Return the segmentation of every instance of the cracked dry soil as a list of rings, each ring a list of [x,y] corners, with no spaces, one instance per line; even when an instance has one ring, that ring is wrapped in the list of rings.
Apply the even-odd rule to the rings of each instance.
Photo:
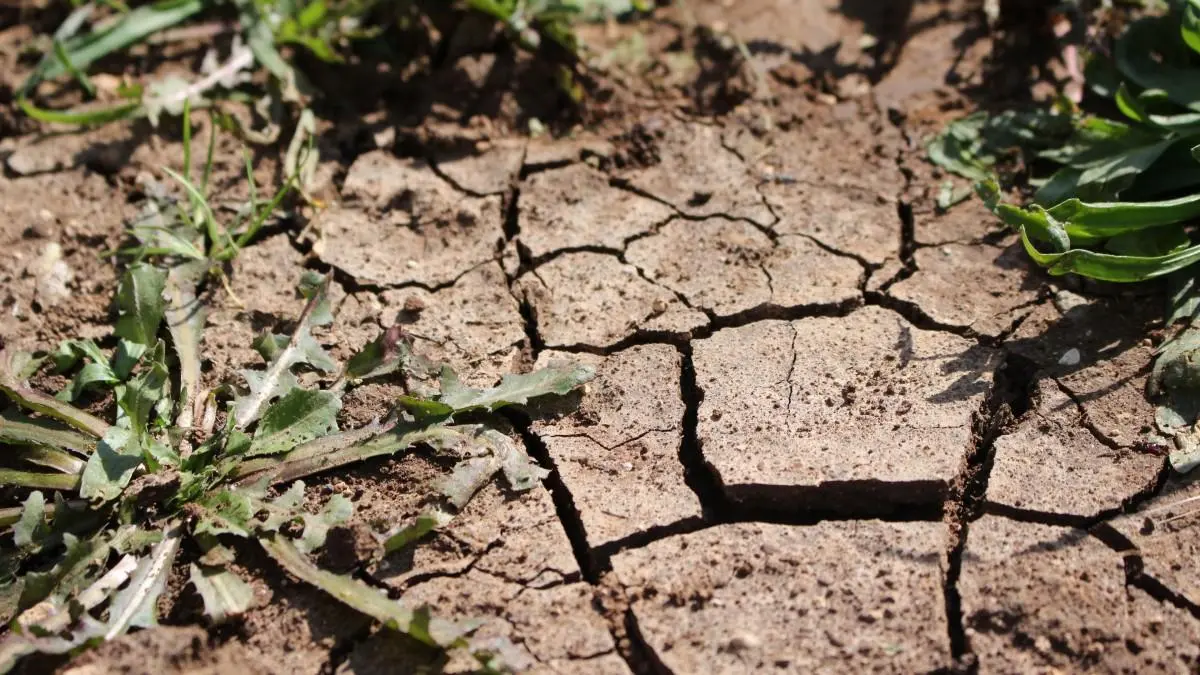
[[[231,265],[231,292],[210,289],[204,377],[213,384],[254,360],[252,335],[291,320],[298,306],[293,283],[305,267],[331,272],[338,320],[318,338],[343,359],[398,319],[431,357],[448,361],[476,385],[562,358],[595,365],[598,376],[581,397],[509,419],[532,455],[551,472],[543,489],[516,496],[489,485],[453,524],[407,555],[368,566],[354,558],[325,561],[447,615],[486,618],[482,633],[511,637],[536,673],[967,672],[1195,672],[1200,666],[1200,591],[1192,571],[1200,537],[1186,517],[1154,528],[1144,513],[1197,492],[1136,442],[1153,415],[1143,391],[1160,303],[1049,278],[1027,264],[1017,244],[973,201],[939,215],[932,204],[942,177],[921,161],[923,136],[972,103],[971,89],[1012,72],[995,68],[1002,45],[979,32],[974,11],[962,2],[911,2],[907,11],[856,12],[830,0],[693,3],[698,21],[721,20],[749,45],[770,96],[737,89],[749,68],[693,73],[677,98],[661,89],[565,139],[532,139],[498,126],[458,125],[469,114],[446,103],[418,123],[353,119],[323,137],[317,192],[331,205],[305,222],[275,225]],[[115,272],[93,252],[116,245],[140,198],[141,174],[182,161],[180,143],[120,125],[73,136],[15,134],[0,142],[7,169],[0,183],[0,339],[21,348],[48,348],[65,337],[102,337],[108,329]],[[256,608],[231,624],[206,629],[178,570],[159,627],[134,634],[57,665],[75,675],[124,672],[388,673],[463,669],[401,640],[299,583],[248,549],[238,559],[256,591]],[[366,527],[414,516],[443,465],[418,453],[359,465],[309,482],[314,494],[344,493]],[[381,383],[356,390],[346,400],[343,424],[360,424],[383,413],[398,388]],[[654,50],[686,49],[698,38],[668,11],[642,27]],[[238,147],[221,139],[217,174],[237,197]],[[478,74],[491,54],[451,54],[441,68]],[[7,68],[24,34],[18,25],[0,33]],[[277,180],[278,159],[267,155],[257,169],[264,184]],[[875,51],[857,47],[864,33],[886,38]]]

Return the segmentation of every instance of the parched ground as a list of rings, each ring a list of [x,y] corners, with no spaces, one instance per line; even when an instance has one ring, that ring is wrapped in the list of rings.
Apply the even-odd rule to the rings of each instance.
[[[293,285],[304,268],[332,272],[338,321],[318,338],[342,359],[398,319],[431,357],[447,360],[477,384],[559,359],[593,364],[599,373],[585,393],[515,431],[550,474],[544,489],[517,496],[491,485],[452,526],[405,558],[361,569],[360,574],[446,616],[487,618],[482,633],[511,637],[537,673],[947,672],[1195,672],[1200,666],[1200,586],[1193,571],[1200,533],[1187,518],[1167,522],[1162,508],[1199,491],[1169,474],[1161,449],[1138,442],[1154,416],[1142,393],[1162,313],[1153,291],[1088,286],[1043,275],[976,201],[939,214],[933,206],[943,177],[923,161],[922,139],[943,120],[994,100],[1020,100],[1051,76],[1019,29],[1002,42],[961,2],[694,1],[639,25],[592,28],[589,37],[641,72],[635,86],[614,75],[572,132],[554,140],[523,134],[525,120],[557,105],[523,97],[521,87],[542,82],[528,60],[470,45],[448,55],[406,100],[420,115],[375,114],[325,125],[316,194],[328,207],[271,229],[231,265],[229,291],[210,288],[204,376],[214,383],[256,359],[249,342],[259,330],[292,321],[299,307]],[[21,347],[52,347],[60,338],[106,336],[116,272],[94,254],[121,242],[124,222],[137,212],[144,179],[183,159],[176,131],[114,126],[80,135],[39,134],[7,111],[0,143],[0,340]],[[235,623],[207,629],[179,571],[162,628],[129,635],[62,666],[75,675],[116,672],[388,673],[460,668],[421,651],[248,553],[239,559],[256,588],[257,608]],[[363,524],[393,524],[416,514],[442,464],[415,454],[338,471],[309,483],[314,492],[351,497]],[[397,387],[374,384],[352,393],[343,412],[347,425],[382,415]],[[223,138],[217,167],[232,202],[240,195],[238,146]],[[6,29],[0,71],[18,72],[12,45],[29,37],[19,25]],[[698,25],[736,34],[753,58],[748,64]],[[257,166],[264,184],[277,179],[278,159],[268,155]]]

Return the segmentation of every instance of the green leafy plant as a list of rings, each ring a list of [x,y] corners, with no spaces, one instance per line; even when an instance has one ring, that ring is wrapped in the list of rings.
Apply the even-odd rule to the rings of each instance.
[[[78,6],[56,31],[43,58],[18,91],[18,104],[27,115],[44,122],[89,126],[142,117],[156,124],[162,116],[179,116],[187,105],[199,109],[233,103],[249,104],[269,123],[266,130],[253,130],[236,115],[222,115],[223,120],[249,142],[274,142],[282,122],[281,109],[288,103],[304,108],[316,92],[291,55],[297,49],[331,65],[343,62],[354,42],[381,38],[389,26],[404,23],[422,25],[407,19],[421,10],[418,2],[383,3],[376,0],[230,0],[160,0],[131,10],[120,3],[95,1]],[[96,97],[96,88],[89,78],[88,69],[99,60],[174,30],[215,23],[229,3],[237,13],[236,37],[223,56],[211,50],[202,72],[192,79],[173,75],[157,82],[121,86],[116,92],[119,103],[85,105],[71,110],[47,110],[29,100],[40,82],[68,77],[77,82],[89,98]],[[580,47],[572,26],[577,21],[648,9],[646,0],[463,0],[466,8],[494,18],[523,46],[535,50],[546,37],[574,56]],[[270,75],[272,86],[265,91],[252,85],[259,69]]]
[[[1139,282],[1165,277],[1170,285],[1167,324],[1184,326],[1160,347],[1147,391],[1160,402],[1155,419],[1161,441],[1173,441],[1172,465],[1181,472],[1200,465],[1200,324],[1199,245],[1193,241],[1194,225],[1200,217],[1200,39],[1200,0],[1177,0],[1167,13],[1133,20],[1112,47],[1111,56],[1092,54],[1085,70],[1087,85],[1096,96],[1107,100],[1124,116],[1121,120],[1082,114],[1061,100],[1051,110],[976,114],[955,122],[928,143],[929,160],[976,183],[976,192],[1000,219],[1018,233],[1029,257],[1054,275],[1074,274],[1109,282]],[[1007,167],[1036,168],[1046,165],[1057,167],[1049,176],[1030,180],[1037,188],[1026,206],[1004,203],[996,176]]]
[[[286,571],[398,632],[434,647],[469,651],[485,671],[504,670],[506,644],[476,642],[470,637],[477,624],[439,618],[350,578],[318,568],[307,556],[323,546],[328,532],[353,517],[352,502],[336,494],[316,513],[306,510],[303,479],[351,463],[425,447],[454,458],[457,466],[434,489],[443,498],[420,517],[378,537],[377,557],[394,553],[449,523],[479,489],[501,473],[512,491],[533,490],[547,474],[507,434],[495,410],[569,392],[591,379],[592,369],[566,365],[506,377],[494,388],[465,387],[451,368],[421,358],[399,325],[390,328],[343,364],[331,357],[312,332],[335,322],[327,295],[328,279],[314,272],[304,273],[296,290],[306,301],[289,334],[263,333],[253,344],[264,362],[211,390],[204,390],[200,355],[204,328],[203,284],[224,278],[219,265],[230,262],[280,204],[280,195],[264,206],[253,196],[232,226],[222,226],[207,200],[208,168],[197,186],[185,172],[169,172],[186,198],[172,200],[164,186],[151,187],[146,211],[129,226],[133,245],[113,252],[128,262],[118,285],[111,356],[93,340],[69,340],[47,355],[0,351],[1,441],[9,459],[0,471],[0,484],[25,495],[22,504],[0,509],[0,525],[12,531],[12,546],[0,547],[0,615],[13,626],[0,643],[0,673],[30,653],[68,653],[156,623],[155,608],[183,542],[190,539],[203,554],[188,566],[189,579],[213,622],[247,611],[253,599],[249,584],[230,568],[240,539],[259,546]],[[337,417],[346,391],[386,377],[406,385],[387,418],[360,428],[340,430]],[[74,377],[56,397],[30,386],[27,381],[45,367]],[[109,414],[98,416],[73,404],[81,399],[110,397]]]

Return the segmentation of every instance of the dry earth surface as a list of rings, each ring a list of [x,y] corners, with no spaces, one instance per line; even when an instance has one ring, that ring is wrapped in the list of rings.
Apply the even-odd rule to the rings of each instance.
[[[549,80],[496,42],[455,47],[415,85],[364,85],[368,96],[396,107],[325,123],[317,191],[328,207],[269,230],[230,266],[230,291],[210,288],[204,376],[213,384],[254,361],[253,335],[293,320],[300,304],[293,286],[304,268],[331,272],[338,320],[318,338],[341,359],[399,320],[429,356],[448,361],[478,384],[559,359],[593,364],[599,374],[583,395],[512,420],[530,453],[552,472],[543,489],[516,496],[493,484],[453,524],[407,556],[366,567],[353,558],[327,561],[448,616],[485,618],[482,634],[511,637],[535,673],[948,672],[1195,672],[1200,666],[1200,588],[1193,573],[1200,533],[1186,518],[1156,528],[1144,513],[1197,491],[1168,473],[1162,453],[1137,441],[1153,417],[1142,391],[1160,323],[1159,299],[1052,279],[1026,263],[1018,244],[973,200],[941,214],[932,205],[943,177],[924,162],[921,141],[944,120],[992,100],[1019,100],[1052,74],[1025,64],[1029,45],[982,29],[976,8],[956,2],[861,2],[825,0],[694,1],[639,24],[589,28],[587,38],[616,55],[637,36],[645,51],[623,57],[642,70],[637,77],[613,75],[570,133],[554,140],[521,133],[529,117],[562,120],[535,92]],[[107,336],[116,272],[95,252],[121,243],[124,222],[137,212],[145,179],[183,161],[177,130],[120,125],[80,134],[42,134],[8,107],[0,119],[0,341],[22,348],[52,348],[60,338]],[[137,672],[386,673],[462,669],[414,646],[292,579],[252,551],[240,552],[240,571],[255,585],[256,607],[240,620],[207,629],[186,579],[187,551],[163,611],[166,626],[130,635],[66,662],[29,662],[28,672],[57,668],[76,675]],[[367,528],[417,515],[443,465],[419,453],[330,473],[309,483],[314,494],[344,493]],[[16,56],[33,29],[12,23],[0,32],[0,73],[9,96],[28,64]],[[384,383],[355,390],[342,412],[348,425],[382,415],[398,387]],[[243,196],[237,143],[221,138],[216,171],[226,199]],[[753,62],[718,47],[702,27],[715,25],[743,41]],[[278,181],[278,158],[265,152],[257,168],[263,184]]]

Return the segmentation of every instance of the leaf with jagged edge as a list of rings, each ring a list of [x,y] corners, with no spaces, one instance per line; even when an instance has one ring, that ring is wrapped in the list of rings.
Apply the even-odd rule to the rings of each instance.
[[[296,388],[271,405],[262,416],[250,447],[244,456],[251,457],[289,452],[301,444],[338,431],[336,417],[341,408],[341,400],[337,395],[327,391],[318,391]]]
[[[537,486],[550,473],[535,464],[525,451],[505,435],[495,430],[468,426],[458,438],[446,437],[431,445],[439,449],[453,448],[462,458],[451,473],[436,484],[436,488],[446,502],[429,508],[410,523],[388,536],[384,543],[384,550],[387,554],[401,549],[432,531],[446,527],[469,502],[473,496],[499,472],[503,472],[508,483],[514,491],[526,491]]]
[[[215,623],[219,623],[230,617],[238,615],[249,609],[254,601],[253,588],[234,573],[224,568],[190,564],[190,580],[203,600],[205,614]]]
[[[132,627],[146,628],[157,625],[157,600],[165,589],[167,580],[181,540],[182,532],[178,525],[170,525],[163,531],[163,539],[155,545],[150,554],[140,561],[128,585],[113,597],[109,612],[105,640],[110,640],[125,633]]]
[[[353,506],[349,499],[340,494],[335,494],[329,500],[320,513],[315,515],[306,513],[300,513],[305,525],[300,538],[293,543],[302,553],[310,553],[324,546],[330,529],[348,521],[353,514]]]
[[[431,617],[427,607],[412,608],[357,580],[318,568],[291,542],[276,533],[258,539],[264,550],[289,574],[324,591],[346,605],[382,623],[385,627],[407,635],[429,646],[444,648],[471,648],[467,637],[478,628],[479,622],[451,622]]]
[[[325,301],[328,284],[322,283],[319,288],[311,294],[292,335],[282,347],[275,345],[274,355],[265,371],[242,370],[242,374],[250,390],[247,394],[235,398],[233,414],[236,428],[243,430],[260,417],[269,402],[285,395],[298,385],[291,369],[296,365],[307,363],[331,372],[337,366],[311,336],[310,329],[313,324],[313,318]]]
[[[405,406],[418,405],[430,413],[447,415],[475,409],[494,410],[507,405],[526,405],[530,399],[553,394],[564,395],[591,380],[595,374],[594,368],[584,365],[554,365],[530,373],[505,375],[499,386],[489,389],[476,389],[463,386],[455,372],[450,367],[444,367],[441,374],[441,393],[435,403],[411,397],[400,397]]]

